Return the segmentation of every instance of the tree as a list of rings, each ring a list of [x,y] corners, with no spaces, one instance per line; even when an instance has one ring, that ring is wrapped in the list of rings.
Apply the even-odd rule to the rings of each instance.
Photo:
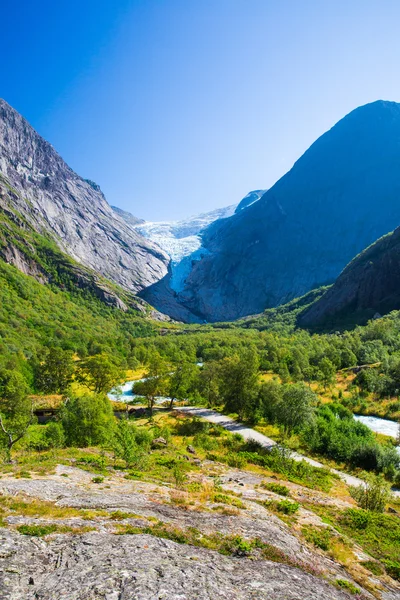
[[[35,379],[35,387],[40,391],[48,394],[53,393],[64,393],[71,384],[75,368],[72,351],[67,350],[57,347],[52,347],[44,351],[40,361],[36,364],[34,369]]]
[[[124,369],[111,360],[112,359],[105,353],[92,356],[82,360],[77,365],[77,380],[85,385],[97,394],[107,392],[123,381],[125,373]]]
[[[336,372],[335,366],[333,364],[327,357],[323,357],[319,363],[318,366],[320,378],[324,385],[325,390],[333,381],[334,376]]]
[[[275,380],[271,380],[264,383],[260,386],[260,390],[259,394],[260,400],[260,408],[262,415],[266,420],[270,422],[274,422],[277,411],[277,404],[281,401],[282,397],[283,386],[279,382]]]
[[[303,383],[298,383],[294,384],[287,384],[283,386],[283,393],[281,399],[275,404],[275,420],[282,428],[285,436],[290,436],[294,431],[304,427],[312,422],[314,415],[313,404],[317,401],[317,396],[312,392],[308,386]]]
[[[113,447],[114,449],[115,455],[123,459],[126,463],[128,467],[134,463],[138,456],[139,447],[135,438],[135,432],[128,420],[123,418],[118,423],[116,428]]]
[[[11,462],[11,453],[14,445],[23,438],[26,433],[29,426],[33,421],[33,402],[27,397],[28,388],[25,380],[19,372],[3,369],[0,373],[0,433],[6,448],[6,458],[7,462]]]
[[[219,386],[221,397],[225,405],[225,409],[229,412],[238,412],[239,418],[243,418],[249,406],[257,396],[259,391],[258,374],[259,363],[257,354],[253,348],[241,352],[240,355],[237,354],[232,357],[226,358],[221,361],[220,376],[220,382]]]
[[[84,447],[95,445],[103,445],[108,443],[115,427],[115,420],[111,404],[106,395],[88,394],[81,396],[73,396],[67,399],[61,411],[61,421],[66,437],[67,446]]]
[[[151,355],[148,365],[148,368],[143,381],[136,382],[133,386],[133,393],[146,397],[151,416],[153,415],[153,411],[156,398],[159,396],[163,396],[166,392],[166,380],[169,368],[165,360],[156,352]]]
[[[218,382],[219,370],[219,363],[215,361],[207,361],[200,371],[198,384],[200,393],[207,403],[208,408],[217,404],[219,399],[219,386]]]
[[[174,400],[178,399],[184,400],[193,388],[199,370],[195,364],[186,362],[182,362],[176,366],[174,372],[169,377],[166,386],[166,392],[170,399],[170,405],[169,407],[172,411]]]

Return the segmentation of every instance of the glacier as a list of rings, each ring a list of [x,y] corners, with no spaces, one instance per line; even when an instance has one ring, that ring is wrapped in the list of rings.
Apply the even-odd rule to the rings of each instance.
[[[192,216],[186,219],[175,221],[161,221],[157,222],[147,221],[141,221],[127,212],[115,207],[111,207],[135,229],[146,238],[157,244],[171,259],[170,266],[171,276],[169,284],[172,290],[177,293],[183,290],[185,281],[191,270],[193,262],[201,259],[208,251],[202,245],[201,233],[212,223],[218,220],[228,218],[259,200],[266,190],[256,190],[248,193],[239,203],[216,209],[212,211]]]

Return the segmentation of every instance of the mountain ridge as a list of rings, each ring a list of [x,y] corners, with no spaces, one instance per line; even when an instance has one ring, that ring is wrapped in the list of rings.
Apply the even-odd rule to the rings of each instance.
[[[317,287],[333,283],[347,263],[364,248],[389,231],[393,230],[400,222],[400,206],[397,200],[400,194],[400,105],[394,102],[378,101],[355,109],[314,142],[287,173],[254,204],[223,221],[211,224],[205,231],[203,237],[204,254],[200,260],[194,263],[183,290],[178,294],[177,301],[205,320],[215,321],[228,320],[261,312],[266,308],[285,303]]]
[[[14,199],[15,207],[39,233],[47,232],[53,237],[60,249],[79,262],[135,293],[150,285],[167,273],[169,258],[161,249],[144,238],[113,211],[107,202],[98,185],[77,175],[63,160],[53,147],[36,132],[22,116],[3,100],[0,100],[0,170],[8,185],[19,192]]]

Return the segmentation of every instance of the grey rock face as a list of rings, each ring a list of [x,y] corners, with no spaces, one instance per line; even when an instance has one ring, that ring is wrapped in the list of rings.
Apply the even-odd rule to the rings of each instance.
[[[73,537],[57,535],[48,540],[30,538],[4,530],[0,530],[0,600],[96,600],[100,598],[107,600],[213,600],[217,598],[227,600],[328,600],[346,600],[350,595],[335,588],[324,581],[292,567],[267,561],[253,561],[242,558],[229,558],[214,552],[178,544],[174,542],[145,535],[128,535],[120,536],[104,533],[91,533]]]
[[[334,325],[349,321],[362,323],[371,318],[375,319],[391,311],[400,309],[400,227],[395,231],[383,237],[351,261],[341,274],[333,286],[325,292],[323,296],[301,315],[299,322],[302,326]]]
[[[169,259],[165,253],[153,243],[143,238],[135,229],[116,214],[108,204],[99,187],[89,180],[85,180],[72,171],[50,144],[38,135],[25,119],[4,101],[0,99],[0,173],[6,177],[8,183],[19,192],[15,207],[38,231],[51,233],[61,249],[77,260],[131,291],[138,292],[166,275]]]
[[[228,320],[260,312],[267,308],[282,304],[315,288],[333,282],[351,259],[374,241],[400,225],[400,104],[380,101],[356,109],[318,139],[284,176],[256,202],[229,218],[211,225],[202,235],[203,246],[207,250],[201,260],[194,263],[183,290],[178,295],[177,300],[195,314],[209,321]]]
[[[136,225],[144,223],[144,220],[136,217],[129,212],[119,208],[115,206],[111,206],[112,210],[125,221],[130,225]]]

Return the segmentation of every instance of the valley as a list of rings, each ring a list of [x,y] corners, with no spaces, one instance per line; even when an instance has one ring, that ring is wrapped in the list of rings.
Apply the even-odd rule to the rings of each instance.
[[[400,417],[400,288],[398,278],[398,153],[399,104],[381,101],[356,109],[315,142],[287,174],[268,190],[254,190],[238,203],[179,221],[145,221],[108,203],[97,184],[76,174],[13,108],[1,100],[0,104],[0,598],[50,600],[183,598],[190,600],[225,598],[290,600],[363,599],[396,600],[400,594],[400,461],[396,424]]]

